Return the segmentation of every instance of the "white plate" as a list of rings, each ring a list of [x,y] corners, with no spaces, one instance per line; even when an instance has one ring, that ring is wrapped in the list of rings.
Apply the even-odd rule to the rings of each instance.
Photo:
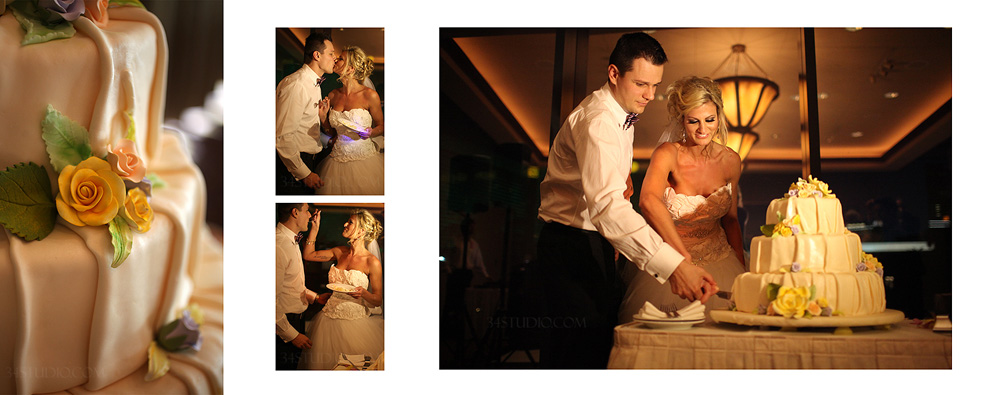
[[[676,320],[670,321],[637,319],[634,320],[651,328],[656,329],[681,330],[690,329],[693,325],[702,323],[706,320],[703,318],[695,320],[684,320],[680,321]]]
[[[348,284],[336,283],[331,284],[327,284],[327,288],[332,290],[336,292],[346,293],[353,292],[357,287]]]

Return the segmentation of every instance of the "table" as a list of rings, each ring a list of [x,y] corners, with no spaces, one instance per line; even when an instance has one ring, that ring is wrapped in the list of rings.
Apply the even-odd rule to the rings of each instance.
[[[636,322],[620,325],[615,328],[615,343],[609,359],[608,369],[952,369],[952,340],[950,332],[935,332],[904,322],[881,328],[867,327],[853,328],[853,335],[835,335],[832,328],[810,328],[791,331],[774,328],[751,327],[720,323],[703,324],[687,330],[660,330],[650,329]]]

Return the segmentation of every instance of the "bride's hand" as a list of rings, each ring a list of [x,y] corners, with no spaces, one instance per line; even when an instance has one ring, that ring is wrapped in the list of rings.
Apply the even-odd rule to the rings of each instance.
[[[324,97],[319,103],[319,115],[321,120],[325,120],[327,118],[328,112],[330,108],[330,104],[329,97]]]
[[[312,216],[310,220],[314,228],[317,232],[320,225],[320,212],[321,211],[317,210],[316,211]]]
[[[365,289],[359,286],[357,287],[356,287],[354,291],[348,293],[350,296],[356,299],[361,298],[363,293],[365,292]]]
[[[372,128],[368,127],[364,129],[366,130],[358,131],[357,132],[357,133],[362,140],[368,139],[370,137]]]

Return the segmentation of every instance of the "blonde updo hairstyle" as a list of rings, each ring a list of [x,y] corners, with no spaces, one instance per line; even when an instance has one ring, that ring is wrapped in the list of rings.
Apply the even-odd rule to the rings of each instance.
[[[381,233],[383,229],[382,225],[379,222],[369,211],[362,209],[355,209],[351,214],[357,221],[357,227],[354,234],[350,239],[363,238],[366,245],[376,239]]]
[[[348,77],[359,82],[363,82],[365,78],[369,77],[372,73],[374,69],[374,61],[366,55],[362,49],[356,46],[348,46],[343,49],[342,54],[346,63],[347,67],[353,68],[353,73],[342,75],[338,78],[343,83]]]
[[[728,129],[723,107],[721,90],[716,82],[707,77],[688,76],[673,82],[667,89],[666,93],[667,107],[670,123],[668,127],[668,141],[679,141],[685,138],[684,119],[690,112],[704,104],[711,103],[715,104],[717,108],[717,119],[719,125],[715,139],[725,147],[726,144]]]

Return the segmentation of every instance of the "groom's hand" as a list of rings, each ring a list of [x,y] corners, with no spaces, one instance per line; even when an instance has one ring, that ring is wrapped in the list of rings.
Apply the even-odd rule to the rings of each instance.
[[[328,300],[332,294],[333,293],[325,293],[317,296],[316,301],[316,303],[325,305]]]
[[[317,189],[323,186],[324,184],[322,180],[317,173],[313,172],[303,179],[303,181],[308,188]]]
[[[712,276],[702,268],[694,265],[686,259],[681,262],[668,279],[671,285],[672,292],[689,301],[699,300],[703,303],[707,302],[709,298],[717,292],[718,288]]]
[[[297,337],[292,340],[293,345],[301,349],[310,349],[312,346],[311,340],[305,335],[300,333]]]

